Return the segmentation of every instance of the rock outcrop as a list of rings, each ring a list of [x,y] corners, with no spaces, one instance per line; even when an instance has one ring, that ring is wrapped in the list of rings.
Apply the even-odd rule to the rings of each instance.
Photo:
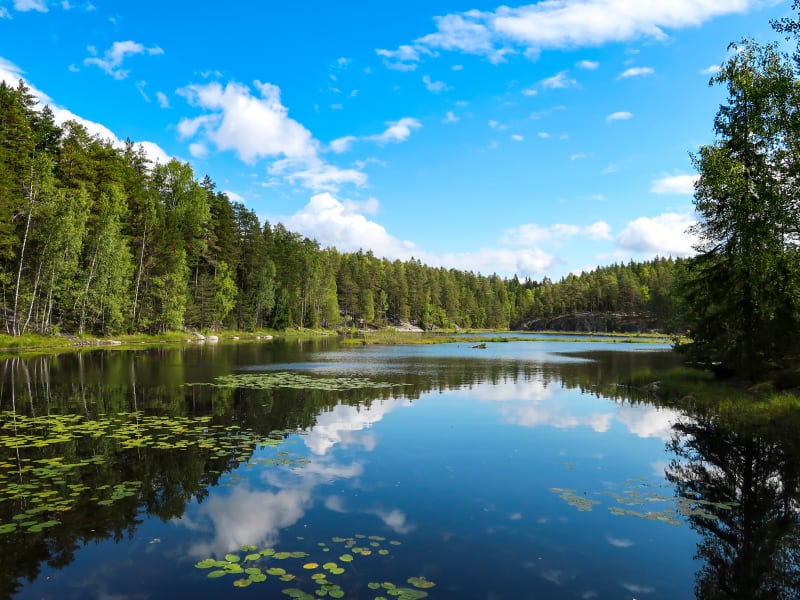
[[[655,317],[645,314],[611,313],[575,313],[554,317],[529,319],[517,325],[514,329],[528,331],[552,331],[598,333],[649,333],[654,332],[661,333],[665,330]]]

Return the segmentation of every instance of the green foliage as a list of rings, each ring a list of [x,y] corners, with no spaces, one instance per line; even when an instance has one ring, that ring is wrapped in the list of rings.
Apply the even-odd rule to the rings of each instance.
[[[695,204],[700,220],[696,228],[701,254],[693,260],[684,282],[692,342],[680,347],[692,363],[727,374],[738,374],[754,380],[780,373],[795,372],[800,366],[800,219],[795,181],[800,170],[800,88],[790,60],[773,45],[762,46],[745,40],[741,45],[731,44],[731,56],[711,82],[727,86],[729,100],[720,107],[714,123],[718,141],[702,148],[693,158],[701,177],[696,185]]]
[[[118,150],[75,121],[56,127],[49,109],[37,110],[35,99],[23,84],[15,88],[0,83],[0,323],[8,334],[22,335],[27,330],[85,335],[158,334],[187,328],[202,330],[225,328],[250,331],[266,328],[377,328],[408,322],[429,331],[468,329],[508,329],[532,319],[579,312],[625,311],[653,313],[661,323],[668,323],[676,314],[672,283],[680,263],[662,259],[640,265],[615,265],[555,282],[537,282],[427,266],[416,259],[391,261],[367,251],[344,254],[276,224],[260,223],[256,213],[219,192],[208,175],[199,182],[189,164],[175,160],[151,166],[143,149],[128,141]]]

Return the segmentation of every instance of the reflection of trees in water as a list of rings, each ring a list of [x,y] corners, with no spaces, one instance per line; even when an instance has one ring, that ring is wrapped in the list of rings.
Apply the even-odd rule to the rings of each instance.
[[[770,431],[757,431],[712,417],[702,417],[692,421],[686,420],[674,426],[674,436],[668,447],[676,456],[667,468],[667,479],[675,484],[677,495],[704,501],[701,507],[710,514],[700,513],[689,518],[691,525],[702,537],[696,557],[704,562],[696,575],[696,597],[701,600],[734,599],[795,599],[800,597],[800,445],[797,438],[797,423],[774,428]],[[731,508],[720,506],[735,503]]]
[[[275,430],[306,430],[314,425],[318,416],[341,403],[362,406],[392,398],[418,399],[424,393],[479,385],[534,381],[605,395],[611,385],[644,368],[657,369],[668,354],[647,352],[591,354],[593,361],[547,362],[483,359],[467,348],[464,358],[388,359],[392,368],[369,377],[406,385],[389,388],[369,388],[340,391],[272,389],[262,390],[185,386],[185,382],[211,382],[216,377],[234,372],[243,365],[262,365],[308,359],[291,344],[244,344],[231,347],[162,347],[135,351],[99,350],[8,359],[0,364],[0,410],[31,416],[50,414],[77,414],[91,420],[118,413],[137,412],[169,416],[212,416],[214,425],[236,425],[264,436]],[[142,511],[165,521],[182,515],[191,500],[202,501],[222,474],[238,467],[241,456],[214,457],[204,453],[146,448],[124,449],[110,439],[68,441],[55,448],[23,450],[29,458],[48,458],[59,455],[73,462],[88,456],[104,455],[106,461],[81,472],[82,481],[92,489],[125,481],[142,481],[136,495],[102,507],[86,498],[78,498],[68,511],[58,514],[59,526],[36,533],[0,534],[0,597],[9,597],[20,591],[22,579],[35,580],[43,563],[58,569],[71,563],[79,547],[100,540],[131,538],[142,521]],[[0,501],[0,522],[6,522],[23,507]],[[321,350],[318,344],[307,344],[305,350]]]

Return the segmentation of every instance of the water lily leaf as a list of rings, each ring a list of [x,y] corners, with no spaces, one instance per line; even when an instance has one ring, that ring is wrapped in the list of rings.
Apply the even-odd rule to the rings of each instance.
[[[339,561],[346,562],[352,562],[354,557],[350,554],[344,554],[339,557]]]
[[[195,568],[202,569],[210,568],[216,565],[217,561],[211,558],[207,558],[195,564]]]
[[[422,589],[427,589],[435,586],[436,584],[433,582],[428,580],[423,576],[418,577],[412,577],[407,580],[412,586]]]
[[[256,573],[250,574],[249,579],[254,583],[260,583],[266,581],[267,577],[265,574],[258,572],[260,573]]]
[[[222,577],[226,575],[228,573],[224,570],[216,570],[208,573],[208,578],[213,578],[211,579]]]
[[[229,553],[225,555],[225,559],[230,562],[235,563],[239,562],[241,558],[237,555],[232,553]]]
[[[269,575],[278,576],[285,575],[286,573],[285,569],[278,567],[273,567],[266,570],[266,571]]]
[[[233,584],[236,587],[241,587],[241,588],[250,586],[252,582],[251,579],[247,578],[245,579],[239,579],[234,581]]]
[[[310,562],[303,565],[303,569],[311,570],[315,569],[319,567],[319,564],[314,562]]]

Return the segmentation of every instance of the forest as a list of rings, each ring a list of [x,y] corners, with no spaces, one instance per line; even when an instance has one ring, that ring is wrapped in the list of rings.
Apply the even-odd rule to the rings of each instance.
[[[390,261],[367,250],[345,254],[287,229],[281,224],[261,223],[254,211],[218,192],[210,176],[197,177],[188,163],[151,164],[141,147],[128,140],[122,149],[89,133],[81,124],[71,121],[58,126],[49,107],[40,107],[22,80],[16,88],[0,83],[0,319],[6,334],[111,335],[121,333],[161,333],[185,328],[197,330],[237,330],[379,326],[408,322],[427,330],[442,328],[510,329],[527,319],[581,312],[648,313],[669,330],[676,323],[675,281],[685,262],[665,258],[643,263],[618,264],[567,277],[558,282],[525,280],[428,266],[415,259]]]

